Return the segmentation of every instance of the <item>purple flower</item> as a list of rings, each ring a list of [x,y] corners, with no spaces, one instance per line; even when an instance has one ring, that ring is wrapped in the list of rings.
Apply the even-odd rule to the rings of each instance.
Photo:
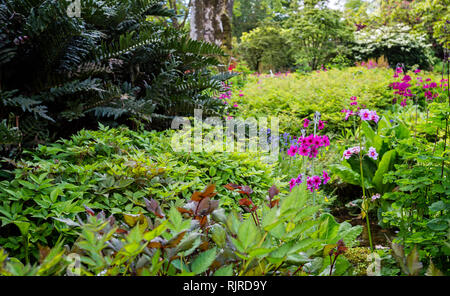
[[[327,172],[325,171],[323,171],[323,175],[322,176],[323,180],[323,184],[327,184],[327,183],[330,179],[330,178]]]
[[[292,179],[291,179],[289,183],[290,187],[290,191],[292,191],[292,189],[296,184],[296,179],[294,178]]]
[[[372,202],[373,201],[375,201],[375,200],[380,198],[382,196],[378,193],[374,195],[371,197]]]
[[[299,174],[297,178],[294,180],[296,180],[296,184],[301,184],[302,182],[302,174]]]
[[[304,123],[303,127],[306,128],[309,126],[310,120],[306,118],[305,120],[304,118]]]
[[[369,151],[367,155],[371,158],[375,160],[377,160],[378,154],[376,151],[377,150],[373,147],[371,147],[370,146]]]
[[[361,119],[362,120],[366,121],[370,120],[371,112],[370,110],[366,109],[362,109],[361,111],[360,109],[359,115]]]
[[[303,156],[307,156],[309,155],[310,149],[309,150],[308,146],[302,145],[297,151],[298,154]]]
[[[321,130],[324,128],[324,121],[319,120],[318,125],[318,129]]]
[[[288,149],[287,154],[292,157],[296,155],[294,154],[297,154],[297,151],[298,147],[294,145],[293,145]]]
[[[325,136],[322,136],[322,142],[323,146],[327,147],[330,146],[330,141],[327,135],[323,135]]]
[[[318,153],[318,149],[314,146],[311,146],[309,153],[309,158],[314,158],[316,157]]]

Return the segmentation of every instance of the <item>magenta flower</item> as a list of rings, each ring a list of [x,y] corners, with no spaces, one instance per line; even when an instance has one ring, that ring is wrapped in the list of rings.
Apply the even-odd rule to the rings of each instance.
[[[294,178],[292,179],[291,179],[289,183],[290,189],[291,192],[292,190],[292,188],[295,187],[296,183],[296,179]]]
[[[314,144],[317,148],[318,147],[322,146],[322,138],[319,136],[315,136],[317,137],[314,137],[313,142],[313,146]]]
[[[318,150],[315,146],[311,146],[309,153],[309,158],[313,158],[317,157],[318,151]]]
[[[320,184],[321,186],[322,181],[320,177],[321,176],[313,176],[312,178],[312,182],[315,188],[315,189],[319,189]]]
[[[371,147],[370,146],[369,151],[367,155],[371,158],[375,160],[377,160],[378,154],[376,151],[377,150],[373,147]]]
[[[353,115],[355,115],[355,113],[351,110],[344,109],[340,111],[347,114],[346,115],[345,120],[348,120],[349,117]]]
[[[366,121],[370,120],[371,115],[371,111],[367,109],[362,109],[359,111],[359,115],[361,119],[362,120]]]
[[[310,120],[306,118],[305,120],[304,118],[304,123],[303,127],[306,128],[309,126]]]
[[[314,189],[314,186],[313,181],[311,177],[307,177],[307,182],[306,180],[307,185],[307,189],[311,191],[312,193]]]
[[[318,129],[321,130],[324,128],[324,121],[319,120],[318,125]]]
[[[306,137],[305,142],[306,145],[309,146],[313,145],[314,140],[314,136],[313,135],[309,135],[311,136]]]
[[[408,75],[405,75],[402,79],[403,82],[409,82],[411,79],[412,78]]]
[[[288,149],[287,154],[292,157],[296,155],[294,154],[297,154],[297,151],[298,147],[294,145],[293,145]]]
[[[354,154],[359,154],[361,149],[359,146],[355,146],[355,147],[350,148],[344,151],[343,156],[343,158],[348,159]]]
[[[327,184],[327,183],[330,179],[330,178],[327,172],[325,171],[323,171],[323,177],[322,175],[323,180],[323,184]]]
[[[294,180],[296,180],[296,184],[301,184],[302,182],[302,174],[299,174],[297,178]]]
[[[380,117],[377,115],[375,110],[373,110],[372,112],[371,110],[370,119],[376,123],[378,122]]]
[[[310,151],[311,150],[307,147],[309,146],[303,145],[297,150],[297,152],[298,154],[304,156],[308,156]]]
[[[421,70],[419,69],[417,69],[413,71],[415,72],[413,73],[417,74],[421,72]]]
[[[322,138],[322,142],[325,147],[326,147],[330,146],[330,141],[328,137],[329,136],[324,135]]]

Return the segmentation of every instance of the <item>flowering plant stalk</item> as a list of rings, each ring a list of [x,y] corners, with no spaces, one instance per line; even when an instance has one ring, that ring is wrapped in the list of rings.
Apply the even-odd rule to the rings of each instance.
[[[362,137],[361,133],[363,129],[362,126],[363,121],[372,121],[378,123],[380,118],[375,111],[364,109],[357,107],[357,110],[347,110],[345,109],[341,111],[346,114],[345,120],[348,120],[349,117],[357,115],[359,118],[359,133],[354,132],[355,138],[355,142],[359,143],[359,146],[350,148],[344,151],[343,158],[348,159],[353,155],[357,153],[359,160],[360,176],[360,180],[363,193],[363,203],[361,208],[366,220],[367,227],[370,247],[372,251],[374,250],[372,241],[370,225],[369,214],[368,198],[366,195],[365,183],[363,165],[363,157],[366,155],[371,158],[375,160],[378,158],[378,153],[374,147],[370,147],[367,154],[363,154]],[[357,98],[352,96],[350,106],[354,106],[358,105]]]

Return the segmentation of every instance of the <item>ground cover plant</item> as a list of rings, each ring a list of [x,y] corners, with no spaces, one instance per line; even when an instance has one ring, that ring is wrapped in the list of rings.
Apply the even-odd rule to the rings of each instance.
[[[449,7],[433,0],[373,2],[369,1],[347,1],[340,9],[332,8],[326,0],[285,1],[271,0],[246,0],[224,1],[87,0],[73,11],[70,1],[42,0],[7,0],[0,3],[0,201],[0,275],[15,276],[387,276],[450,276],[450,80]],[[205,7],[222,14],[219,18],[198,12]],[[202,23],[211,30],[197,27]]]

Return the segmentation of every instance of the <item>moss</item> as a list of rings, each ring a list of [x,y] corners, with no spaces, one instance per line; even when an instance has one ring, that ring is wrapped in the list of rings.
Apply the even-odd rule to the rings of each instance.
[[[347,250],[347,251],[344,255],[347,259],[354,267],[354,275],[360,276],[367,275],[366,271],[370,263],[367,259],[367,257],[370,253],[370,250],[368,248],[360,247],[354,247],[356,248],[351,248]]]

